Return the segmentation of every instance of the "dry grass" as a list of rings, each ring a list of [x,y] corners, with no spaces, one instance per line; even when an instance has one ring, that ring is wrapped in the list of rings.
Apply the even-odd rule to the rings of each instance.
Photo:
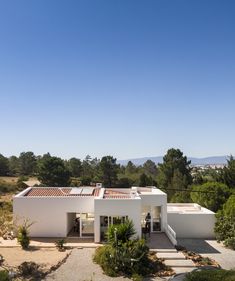
[[[70,249],[63,252],[59,252],[57,249],[53,248],[35,248],[31,247],[30,249],[26,251],[21,249],[21,248],[16,247],[18,248],[0,248],[0,253],[3,257],[4,259],[4,263],[3,265],[9,268],[14,268],[18,267],[21,263],[25,262],[34,262],[39,265],[46,271],[57,264],[66,257],[67,254],[70,253]]]
[[[0,195],[0,202],[12,202],[12,198],[14,194],[12,193],[8,193],[6,194]]]
[[[18,177],[12,177],[0,176],[0,181],[4,181],[8,183],[16,183],[18,179]]]
[[[0,176],[0,181],[4,181],[8,183],[17,183],[18,179],[20,178],[18,177],[3,176]],[[29,177],[29,180],[37,180],[37,178],[35,177]]]

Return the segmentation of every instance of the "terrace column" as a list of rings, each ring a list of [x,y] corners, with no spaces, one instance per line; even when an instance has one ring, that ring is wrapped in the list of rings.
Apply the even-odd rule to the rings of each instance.
[[[94,227],[94,241],[97,243],[101,242],[100,241],[100,216],[99,214],[95,214]]]

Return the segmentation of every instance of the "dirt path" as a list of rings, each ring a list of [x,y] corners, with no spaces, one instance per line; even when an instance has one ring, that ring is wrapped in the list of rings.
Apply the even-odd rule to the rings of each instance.
[[[66,257],[66,256],[70,251],[63,252],[59,252],[57,249],[53,248],[31,248],[30,250],[26,251],[25,251],[20,248],[0,248],[0,253],[4,258],[4,265],[10,267],[14,267],[14,268],[18,267],[21,263],[25,261],[29,262],[31,261],[36,263],[42,266],[45,270],[50,268],[50,267],[55,265]]]

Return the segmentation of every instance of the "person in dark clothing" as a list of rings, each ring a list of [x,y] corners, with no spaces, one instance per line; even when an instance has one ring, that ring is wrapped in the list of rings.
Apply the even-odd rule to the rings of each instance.
[[[79,233],[80,227],[80,219],[78,216],[75,220],[74,231]]]

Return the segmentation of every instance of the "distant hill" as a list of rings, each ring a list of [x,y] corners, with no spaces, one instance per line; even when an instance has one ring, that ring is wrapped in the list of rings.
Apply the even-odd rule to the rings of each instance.
[[[189,160],[191,160],[192,165],[217,165],[226,164],[227,162],[228,156],[212,156],[210,157],[202,158],[188,157]],[[151,160],[157,164],[163,162],[163,156],[159,156],[155,157],[148,157],[138,158],[123,160],[119,160],[116,162],[122,165],[127,165],[128,161],[132,161],[135,165],[143,165],[147,160]]]

